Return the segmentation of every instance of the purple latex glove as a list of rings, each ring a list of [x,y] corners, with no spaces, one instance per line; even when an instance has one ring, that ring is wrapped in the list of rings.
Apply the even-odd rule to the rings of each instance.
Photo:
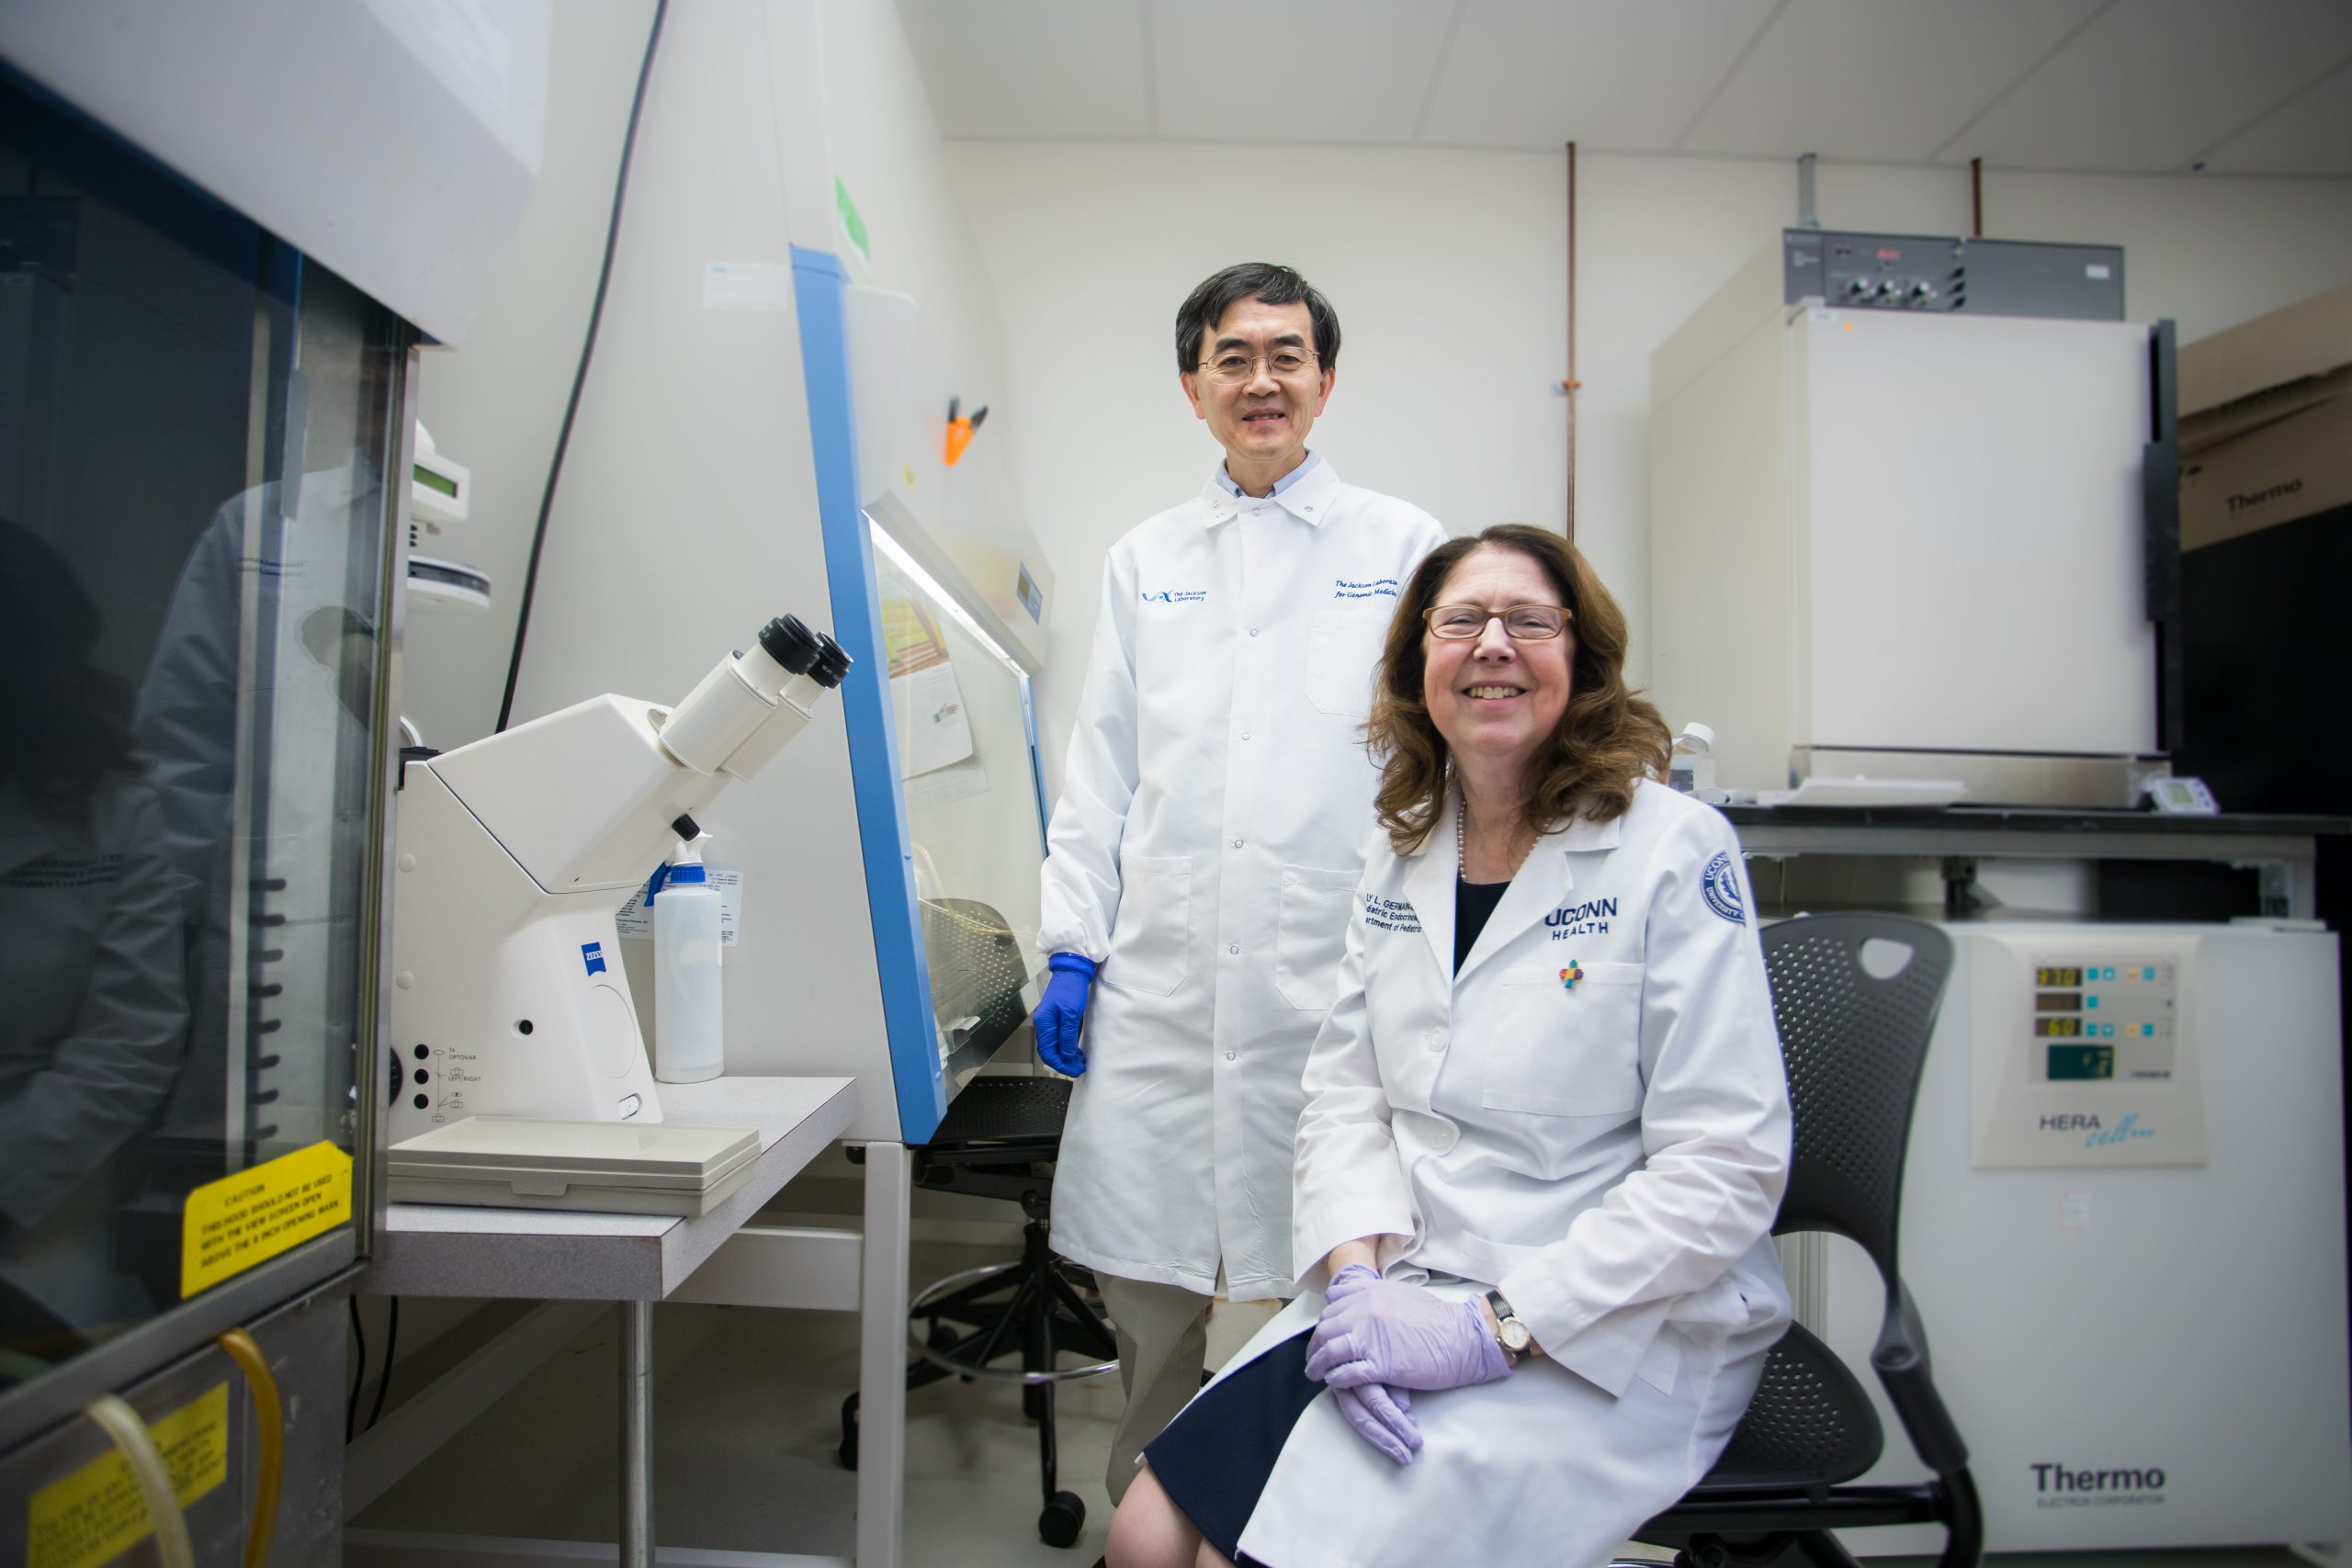
[[[1392,1389],[1375,1382],[1355,1387],[1333,1387],[1332,1393],[1340,1410],[1353,1429],[1370,1444],[1398,1465],[1409,1464],[1424,1441],[1410,1416],[1410,1393],[1403,1387]]]
[[[1424,1441],[1410,1415],[1410,1391],[1370,1383],[1333,1389],[1335,1403],[1352,1428],[1370,1444],[1399,1465],[1410,1463]],[[1375,1268],[1354,1262],[1334,1274],[1326,1292],[1327,1307],[1379,1283],[1381,1277]]]
[[[1339,1389],[1375,1383],[1395,1389],[1442,1390],[1495,1381],[1510,1374],[1510,1362],[1480,1312],[1477,1298],[1449,1302],[1413,1284],[1379,1280],[1352,1291],[1325,1309],[1311,1337],[1305,1374]]]
[[[1084,1017],[1097,965],[1080,953],[1057,953],[1049,957],[1048,967],[1052,973],[1033,1019],[1039,1056],[1053,1069],[1073,1078],[1084,1074],[1088,1063],[1080,1043]]]

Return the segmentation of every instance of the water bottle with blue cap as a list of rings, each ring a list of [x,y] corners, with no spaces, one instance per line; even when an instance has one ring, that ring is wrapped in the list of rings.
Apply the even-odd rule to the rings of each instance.
[[[712,838],[684,814],[671,825],[682,840],[672,859],[655,871],[646,892],[646,904],[652,917],[655,957],[653,1069],[659,1082],[698,1083],[719,1076],[723,1066],[720,895],[709,883],[702,849]]]

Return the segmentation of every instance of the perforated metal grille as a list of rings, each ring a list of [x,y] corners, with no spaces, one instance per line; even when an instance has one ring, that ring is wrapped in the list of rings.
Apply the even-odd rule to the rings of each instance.
[[[1020,939],[993,907],[973,899],[941,898],[922,901],[921,917],[935,1021],[954,1049],[979,1043],[991,1047],[1007,1038],[1028,1016],[1022,991],[1028,976]]]
[[[1058,1139],[1066,1115],[1072,1083],[1065,1077],[975,1077],[955,1098],[931,1141],[933,1145]]]
[[[1779,1225],[1781,1230],[1825,1228],[1852,1236],[1870,1252],[1883,1274],[1893,1274],[1904,1155],[1917,1086],[1951,958],[1950,940],[1933,927],[1891,915],[1848,914],[1810,917],[1769,927],[1763,938],[1794,1117],[1794,1161]],[[1874,938],[1907,946],[1912,958],[1899,973],[1883,981],[1866,972],[1860,959],[1864,943]]]
[[[1858,1477],[1877,1461],[1883,1435],[1869,1398],[1854,1377],[1815,1337],[1794,1325],[1770,1355],[1761,1382],[1738,1428],[1704,1483],[1708,1486],[1830,1484]]]

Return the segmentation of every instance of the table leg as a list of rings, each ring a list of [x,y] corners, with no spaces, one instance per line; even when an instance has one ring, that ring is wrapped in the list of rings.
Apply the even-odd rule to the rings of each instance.
[[[861,1293],[860,1430],[855,1551],[856,1568],[899,1568],[904,1488],[905,1387],[908,1356],[909,1244],[910,1226],[911,1156],[904,1145],[876,1142],[866,1145]]]
[[[654,1568],[656,1559],[653,1512],[652,1414],[652,1303],[645,1301],[621,1302],[621,1393],[622,1503],[620,1560],[625,1568]]]

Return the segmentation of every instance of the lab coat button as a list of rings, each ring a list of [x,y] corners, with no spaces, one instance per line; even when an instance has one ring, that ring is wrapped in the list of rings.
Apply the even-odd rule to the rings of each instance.
[[[1228,945],[1228,953],[1234,955],[1238,955],[1241,950],[1239,944],[1236,943]]]
[[[1260,628],[1253,626],[1249,629],[1249,635],[1253,637],[1260,636]]]
[[[1244,840],[1240,838],[1236,838],[1231,840],[1231,847],[1237,850],[1241,849],[1244,845]]]
[[[1237,1059],[1237,1053],[1228,1050],[1225,1055],[1225,1059],[1229,1062]]]
[[[1425,1042],[1429,1049],[1435,1051],[1442,1050],[1446,1043],[1447,1032],[1441,1028],[1432,1028],[1425,1031]]]

